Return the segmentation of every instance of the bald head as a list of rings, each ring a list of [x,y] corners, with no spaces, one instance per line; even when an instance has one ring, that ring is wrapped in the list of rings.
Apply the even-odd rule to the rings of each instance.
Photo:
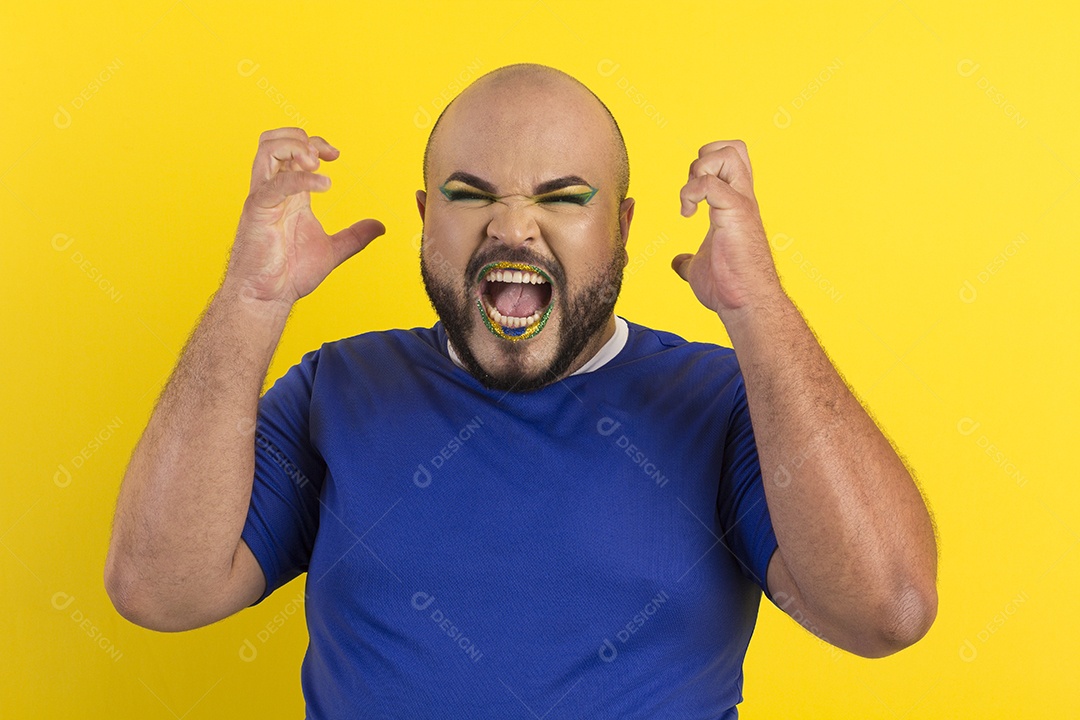
[[[616,199],[619,203],[626,198],[629,185],[629,166],[626,146],[617,122],[604,103],[580,81],[559,70],[539,64],[524,63],[501,67],[480,77],[446,106],[431,130],[425,150],[423,168],[425,185],[430,185],[433,180],[430,175],[434,157],[441,152],[447,124],[462,123],[490,132],[492,128],[524,145],[544,140],[535,126],[528,125],[530,118],[546,111],[543,122],[562,122],[573,125],[583,147],[591,145],[600,148],[607,158]]]

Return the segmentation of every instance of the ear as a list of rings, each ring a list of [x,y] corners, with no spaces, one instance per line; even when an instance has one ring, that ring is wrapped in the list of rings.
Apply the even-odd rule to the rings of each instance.
[[[416,190],[416,199],[421,221],[423,222],[425,218],[426,194],[425,190]]]
[[[631,223],[634,212],[635,202],[633,198],[626,198],[620,205],[619,215],[620,229],[624,252],[624,268],[629,262],[629,257],[625,250]]]

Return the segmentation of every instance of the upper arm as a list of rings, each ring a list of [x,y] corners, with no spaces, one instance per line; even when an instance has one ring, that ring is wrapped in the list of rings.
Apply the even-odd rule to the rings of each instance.
[[[760,465],[744,385],[739,376],[733,382],[731,409],[727,422],[717,500],[718,517],[722,528],[724,544],[738,561],[741,572],[769,594],[772,587],[767,581],[770,561],[776,557],[777,543],[765,495]]]
[[[262,569],[251,550],[245,541],[241,538],[234,556],[232,568],[226,589],[222,609],[224,613],[221,617],[227,617],[251,605],[262,596],[266,587],[266,579]]]
[[[209,590],[197,609],[185,617],[181,616],[176,619],[181,625],[167,630],[188,630],[206,626],[231,616],[254,603],[264,591],[266,582],[262,569],[247,544],[241,539],[234,554],[231,570],[229,574],[219,587]]]
[[[774,603],[782,610],[789,613],[793,603],[797,603],[798,597],[798,590],[782,558],[779,548],[778,546],[770,559],[767,569],[767,582],[768,594]]]
[[[230,573],[219,586],[206,592],[203,601],[198,604],[197,608],[187,615],[176,618],[177,626],[164,630],[188,630],[206,626],[229,617],[253,604],[264,593],[266,582],[264,574],[254,555],[244,540],[240,539],[234,555]]]
[[[113,598],[114,606],[123,617],[138,626],[161,632],[180,632],[207,626],[230,616],[254,603],[265,590],[265,579],[262,569],[246,543],[241,538],[235,552],[229,573],[225,578],[208,587],[188,587],[170,590],[159,589],[157,599],[133,601],[119,594]],[[167,601],[162,601],[161,594],[168,595]]]
[[[800,592],[778,548],[770,560],[767,571],[767,581],[773,603],[801,626],[821,641],[863,657],[872,658],[881,657],[896,652],[899,648],[884,641],[875,635],[874,628],[858,626],[857,619],[828,618],[810,603]]]
[[[788,615],[805,629],[824,641],[834,645],[839,643],[825,636],[819,621],[808,607],[786,565],[778,547],[770,559],[767,570],[767,583],[770,596],[774,604]]]
[[[326,473],[326,464],[311,436],[311,419],[315,374],[321,351],[317,350],[308,353],[268,390],[259,401],[254,436],[254,474],[250,501],[232,574],[250,579],[260,574],[263,578],[262,592],[250,599],[249,605],[259,603],[275,590],[307,570],[319,524],[321,487]]]

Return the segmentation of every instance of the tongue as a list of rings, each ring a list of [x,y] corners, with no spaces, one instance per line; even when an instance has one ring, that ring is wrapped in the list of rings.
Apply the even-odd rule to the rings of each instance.
[[[538,284],[491,282],[489,286],[489,292],[495,306],[501,314],[507,317],[515,317],[522,318],[531,316],[544,305],[541,288]]]

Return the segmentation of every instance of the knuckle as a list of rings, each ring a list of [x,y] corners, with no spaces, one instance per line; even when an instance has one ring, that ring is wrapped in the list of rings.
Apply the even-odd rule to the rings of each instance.
[[[303,128],[295,127],[281,127],[261,132],[259,140],[260,144],[264,142],[291,137],[307,138],[307,133]]]
[[[283,192],[287,191],[291,185],[295,182],[295,173],[287,172],[282,173],[278,173],[271,179],[270,183],[274,188]]]
[[[286,137],[279,137],[275,138],[272,138],[266,141],[261,149],[263,151],[267,153],[271,153],[284,147],[289,147],[297,144],[298,140]]]

